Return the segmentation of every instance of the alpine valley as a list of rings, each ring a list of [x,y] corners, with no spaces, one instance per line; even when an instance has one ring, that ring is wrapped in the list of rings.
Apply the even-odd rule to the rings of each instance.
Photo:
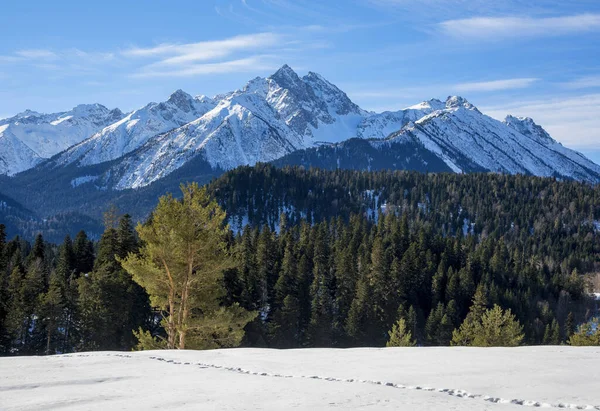
[[[65,234],[84,227],[92,237],[100,233],[102,214],[112,204],[140,219],[148,215],[161,194],[178,191],[180,182],[195,181],[203,184],[236,167],[271,162],[277,167],[292,166],[315,167],[327,169],[380,170],[384,169],[458,173],[487,172],[530,175],[576,180],[592,184],[600,183],[600,167],[579,153],[562,146],[530,118],[507,116],[502,123],[482,113],[464,98],[453,96],[444,101],[434,99],[394,112],[375,113],[361,109],[342,91],[318,74],[311,72],[301,78],[289,66],[285,65],[267,78],[257,77],[238,90],[209,98],[205,96],[194,97],[178,89],[163,103],[151,103],[129,113],[108,109],[100,104],[81,105],[68,112],[45,114],[28,111],[0,121],[0,198],[2,219],[9,222],[9,233],[30,237],[40,229],[49,239],[60,241]]]

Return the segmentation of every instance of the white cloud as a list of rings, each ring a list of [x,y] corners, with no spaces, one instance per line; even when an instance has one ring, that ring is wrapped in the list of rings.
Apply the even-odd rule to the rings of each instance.
[[[251,72],[272,67],[266,63],[267,55],[255,53],[266,50],[280,50],[286,43],[281,35],[269,32],[236,36],[220,40],[181,44],[161,44],[153,47],[139,48],[132,48],[122,51],[121,55],[134,61],[138,59],[143,59],[148,63],[139,68],[131,77],[141,78],[156,77],[186,77],[213,74],[239,72]]]
[[[15,55],[24,59],[39,59],[54,60],[60,57],[54,52],[49,50],[41,49],[28,49],[26,50],[20,50],[16,52],[15,51]]]
[[[587,13],[569,16],[539,18],[525,17],[476,17],[463,19],[449,20],[439,23],[440,30],[446,35],[454,37],[478,40],[483,39],[499,39],[512,37],[551,36],[600,30],[600,14]]]
[[[538,80],[537,78],[517,78],[513,79],[507,79],[482,82],[474,82],[457,84],[451,87],[451,89],[460,92],[481,92],[505,90],[526,88],[530,86]]]
[[[537,123],[546,129],[554,138],[568,146],[578,149],[600,149],[600,118],[597,107],[600,106],[600,93],[563,98],[558,97],[549,99],[529,101],[499,106],[480,107],[481,111],[497,119],[502,119],[508,114],[531,117]]]
[[[149,66],[143,69],[139,72],[132,75],[132,77],[139,78],[162,77],[186,77],[202,75],[230,73],[235,72],[252,72],[252,71],[269,69],[274,68],[265,61],[265,56],[253,56],[251,57],[228,61],[212,63],[194,64],[164,69],[157,68],[153,66]]]
[[[203,61],[208,61],[229,56],[236,52],[255,50],[267,47],[271,47],[281,43],[281,36],[269,32],[237,36],[221,40],[182,44],[161,44],[155,47],[143,48],[131,48],[123,51],[122,54],[128,57],[159,57],[162,59],[154,64],[173,65]]]
[[[563,87],[571,89],[576,89],[595,88],[600,87],[600,75],[598,76],[588,76],[579,78],[562,84]]]
[[[374,87],[370,85],[359,88],[349,85],[347,91],[348,95],[356,99],[395,99],[427,99],[433,96],[444,96],[455,93],[500,91],[505,90],[526,88],[540,80],[536,78],[516,78],[512,79],[506,79],[483,82],[473,82],[454,84],[448,84],[432,83],[420,86],[399,88],[389,88],[382,89]],[[393,107],[404,108],[394,103]]]

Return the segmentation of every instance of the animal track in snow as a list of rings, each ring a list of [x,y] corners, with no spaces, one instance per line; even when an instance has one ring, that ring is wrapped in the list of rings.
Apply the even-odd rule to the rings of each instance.
[[[387,382],[376,380],[369,380],[350,378],[342,378],[328,377],[316,375],[287,375],[248,370],[240,367],[229,367],[215,364],[183,362],[156,356],[149,356],[148,359],[159,361],[175,365],[196,366],[203,369],[212,369],[243,374],[263,377],[280,378],[292,378],[318,380],[330,382],[347,383],[366,384],[377,385],[391,388],[407,390],[416,390],[444,394],[459,398],[471,400],[478,400],[490,403],[505,404],[520,406],[540,408],[559,409],[586,410],[595,410],[600,411],[600,405],[582,405],[566,403],[548,403],[539,401],[518,399],[509,399],[485,395],[471,393],[465,390],[446,388],[436,388],[417,385],[407,385],[391,382]],[[112,356],[126,358],[132,358],[132,355],[124,354],[104,354],[107,356]],[[92,356],[89,354],[73,354],[65,356],[87,357]]]

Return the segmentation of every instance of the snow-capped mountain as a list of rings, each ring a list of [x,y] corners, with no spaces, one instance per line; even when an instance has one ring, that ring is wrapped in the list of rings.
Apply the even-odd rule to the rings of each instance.
[[[365,118],[358,126],[357,133],[357,137],[362,138],[372,138],[383,139],[387,137],[391,134],[399,130],[410,122],[413,122],[435,111],[445,108],[445,104],[438,99],[434,99],[409,107],[403,110],[392,112],[388,111],[378,114],[373,114]]]
[[[110,110],[99,104],[80,105],[69,111],[51,114],[42,114],[29,110],[0,121],[0,174],[12,175],[25,170],[89,137],[101,129],[123,118],[123,114],[119,109]]]
[[[90,137],[76,144],[40,166],[44,173],[67,166],[75,169],[68,173],[72,187],[93,182],[96,187],[119,190],[144,187],[184,168],[187,174],[194,167],[208,168],[216,173],[239,166],[281,159],[280,163],[352,168],[407,168],[427,171],[482,172],[490,171],[570,178],[591,182],[600,182],[600,167],[578,153],[563,147],[530,119],[508,116],[503,123],[485,115],[465,99],[455,96],[443,101],[433,99],[395,112],[373,113],[361,109],[342,91],[318,74],[311,72],[301,77],[286,64],[269,77],[256,77],[241,89],[209,98],[204,96],[194,97],[178,89],[164,103],[151,103],[100,129]],[[6,150],[12,150],[14,159],[25,167],[37,164],[41,160],[25,161],[34,155],[21,139],[12,138],[4,131]],[[346,142],[354,138],[368,140],[368,146]]]
[[[409,123],[389,139],[412,137],[419,141],[424,147],[438,156],[455,172],[487,171],[515,174],[519,173],[541,176],[553,176],[576,179],[595,183],[600,181],[600,167],[575,151],[566,148],[551,138],[545,130],[527,118],[517,118],[510,116],[503,123],[481,113],[476,107],[462,97],[449,97],[443,109],[434,111],[418,120]]]
[[[144,107],[134,111],[118,121],[105,127],[86,140],[74,146],[59,156],[54,162],[58,165],[64,165],[75,163],[82,165],[92,165],[116,159],[136,149],[144,144],[152,137],[179,127],[198,118],[215,106],[215,102],[211,99],[203,96],[194,98],[181,90],[176,90],[167,101],[159,103],[150,103]]]
[[[107,173],[114,182],[115,176],[120,176],[114,185],[117,189],[136,188],[150,184],[179,168],[191,159],[199,156],[216,169],[227,170],[240,165],[271,161],[297,150],[321,144],[342,141],[356,136],[358,125],[372,114],[361,109],[348,98],[346,94],[317,74],[310,72],[301,79],[289,66],[285,65],[270,77],[253,79],[242,89],[217,97],[213,100],[222,99],[215,107],[197,119],[163,134],[155,135],[116,165]]]

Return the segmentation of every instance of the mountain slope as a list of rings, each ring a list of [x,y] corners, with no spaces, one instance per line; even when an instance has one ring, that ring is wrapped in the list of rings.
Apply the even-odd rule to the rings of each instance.
[[[440,158],[455,172],[489,171],[514,174],[529,174],[539,176],[552,176],[575,179],[595,183],[600,182],[600,166],[593,163],[580,154],[565,148],[550,137],[545,131],[530,120],[515,121],[512,117],[507,123],[503,123],[483,114],[473,105],[461,97],[451,97],[447,100],[445,109],[436,111],[408,125],[390,137],[392,141],[397,138],[413,137]]]
[[[316,73],[310,73],[301,79],[287,64],[268,78],[254,78],[244,88],[222,96],[216,106],[192,121],[170,131],[156,134],[125,155],[105,174],[104,179],[110,187],[122,189],[143,187],[166,176],[196,157],[200,157],[214,169],[228,170],[243,165],[272,161],[299,149],[309,148],[322,143],[340,141],[356,136],[357,127],[369,114],[353,103],[343,92]],[[104,131],[79,146],[85,146],[96,140],[94,144],[100,147],[112,147]],[[81,149],[76,146],[60,157],[56,162]],[[79,160],[80,165],[90,164],[84,160]]]
[[[76,163],[83,166],[97,164],[118,158],[136,149],[145,143],[152,137],[176,128],[196,119],[214,107],[215,103],[210,99],[204,97],[200,98],[193,98],[182,90],[178,90],[171,95],[167,101],[159,103],[151,103],[142,108],[134,111],[121,120],[104,128],[86,140],[74,146],[54,159],[54,164],[61,166]]]
[[[0,176],[0,190],[44,218],[71,211],[98,219],[110,203],[143,218],[153,207],[157,197],[167,192],[177,192],[179,183],[189,181],[207,182],[226,171],[243,165],[269,161],[278,166],[293,165],[331,169],[375,170],[396,169],[426,172],[492,172],[549,176],[595,183],[600,182],[600,167],[578,153],[562,146],[530,119],[509,116],[502,122],[491,119],[462,97],[450,97],[445,101],[432,99],[396,112],[372,113],[361,109],[342,91],[319,75],[311,72],[301,78],[288,66],[284,66],[267,78],[256,77],[241,89],[210,98],[202,96],[194,98],[179,89],[164,103],[152,103],[107,126],[86,140],[14,177]],[[16,153],[10,160],[32,164],[41,161],[22,140],[5,132],[2,149]],[[39,117],[43,115],[27,113],[20,118]],[[74,121],[61,116],[57,124]],[[9,125],[0,126],[0,133],[13,126]]]
[[[563,147],[532,121],[510,118],[503,123],[482,114],[477,108],[461,97],[450,97],[444,102],[433,99],[396,112],[370,113],[361,109],[349,99],[347,95],[316,73],[310,72],[301,78],[286,64],[270,77],[253,79],[244,88],[221,96],[217,106],[197,119],[171,131],[153,136],[136,150],[121,159],[108,171],[111,181],[107,186],[119,189],[143,187],[162,178],[198,156],[215,170],[227,170],[243,165],[280,160],[278,164],[298,164],[310,166],[377,169],[388,168],[437,171],[518,173],[569,178],[590,182],[600,182],[600,168],[580,154]],[[388,140],[391,144],[371,143],[362,151],[354,149],[360,143],[354,142],[340,152],[341,145],[334,150],[314,150],[315,146],[337,144],[353,138]]]
[[[123,113],[118,109],[110,110],[98,104],[80,105],[67,112],[48,114],[42,114],[28,110],[8,119],[0,120],[0,174],[12,175],[25,170],[89,137],[106,126],[119,120],[123,117]]]
[[[274,161],[273,164],[279,167],[288,166],[298,166],[320,168],[331,170],[337,169],[362,170],[372,171],[389,169],[394,170],[408,170],[424,172],[452,172],[451,168],[443,161],[417,141],[411,138],[397,139],[384,141],[380,140],[367,140],[356,138],[332,145],[326,145],[294,152]]]

